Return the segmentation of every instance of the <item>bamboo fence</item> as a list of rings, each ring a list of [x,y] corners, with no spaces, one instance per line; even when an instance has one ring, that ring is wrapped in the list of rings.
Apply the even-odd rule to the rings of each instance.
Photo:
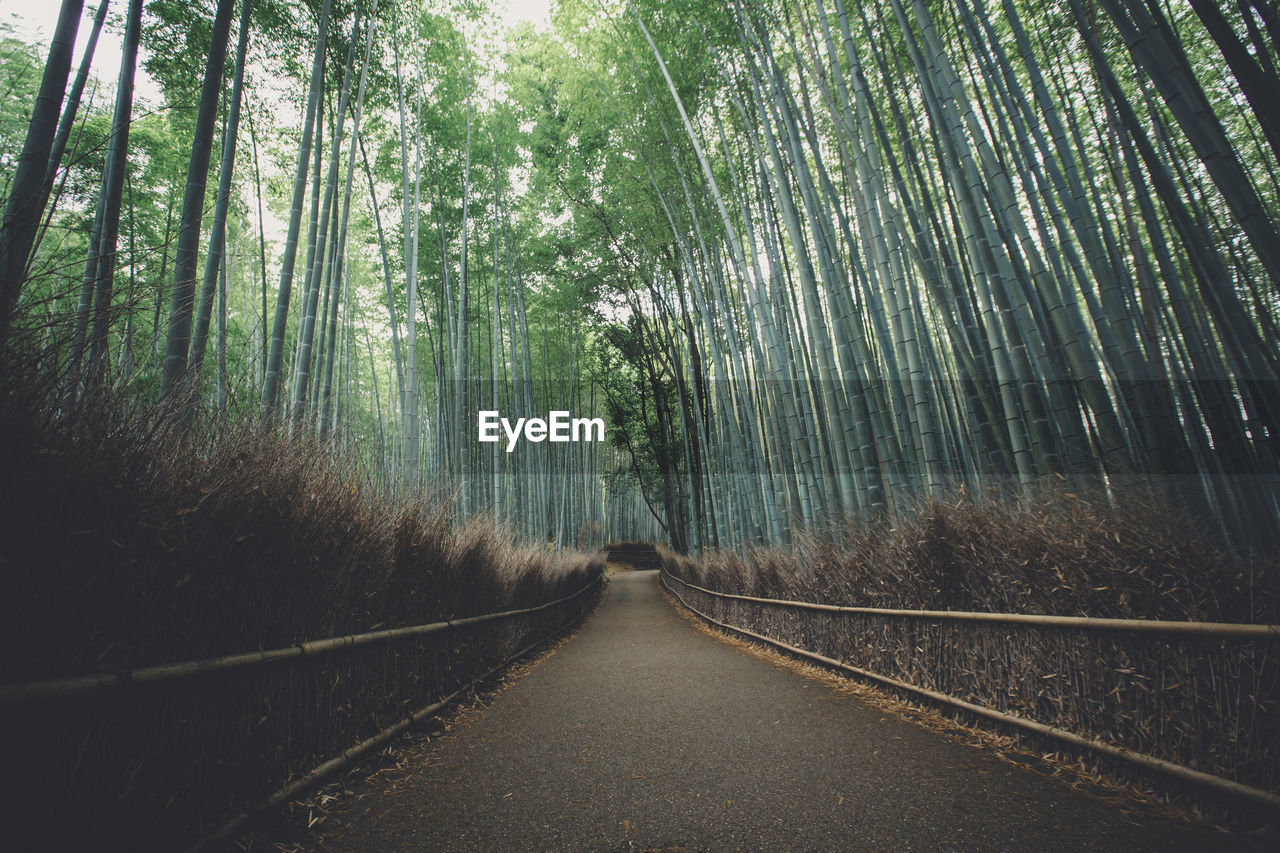
[[[280,804],[438,709],[512,659],[565,629],[587,611],[604,582],[602,572],[574,593],[540,605],[414,626],[315,640],[277,649],[0,687],[0,722],[10,734],[0,754],[7,771],[23,781],[10,799],[13,837],[69,850],[111,841],[139,851],[171,849],[213,833],[224,840],[264,809]],[[63,810],[74,803],[74,820],[52,821],[50,809]]]
[[[1280,681],[1274,661],[1280,626],[858,607],[723,593],[687,581],[663,567],[662,583],[689,611],[718,626],[796,654],[980,716],[1272,810],[1280,810]]]

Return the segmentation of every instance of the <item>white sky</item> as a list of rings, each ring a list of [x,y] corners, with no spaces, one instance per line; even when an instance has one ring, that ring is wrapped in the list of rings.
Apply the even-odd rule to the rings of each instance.
[[[549,0],[507,0],[506,6],[507,10],[504,20],[509,25],[521,20],[530,21],[536,25],[548,23],[549,19]]]
[[[62,3],[52,0],[0,0],[0,20],[12,26],[17,37],[46,48],[54,31]],[[108,19],[95,50],[92,72],[103,84],[113,85],[118,74],[122,49],[121,31],[110,31],[113,17],[126,5],[116,0],[109,7]],[[71,74],[74,75],[90,31],[99,0],[87,0],[79,28],[76,49],[73,57]],[[159,87],[142,68],[141,57],[136,70],[135,96],[157,105],[161,100]]]

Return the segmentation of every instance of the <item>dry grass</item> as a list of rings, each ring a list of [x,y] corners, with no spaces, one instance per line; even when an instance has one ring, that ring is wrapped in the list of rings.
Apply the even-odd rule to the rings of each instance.
[[[559,559],[542,549],[517,547],[483,520],[456,526],[447,502],[422,499],[389,502],[312,442],[291,440],[244,425],[213,436],[182,431],[153,413],[47,424],[24,440],[14,438],[13,412],[0,414],[0,524],[0,561],[9,591],[0,605],[0,644],[24,652],[2,656],[0,679],[14,681],[104,668],[115,669],[289,644],[304,640],[493,611],[540,602],[580,587],[590,569],[585,555]]]
[[[1102,617],[1243,622],[1280,622],[1280,565],[1274,556],[1229,557],[1217,549],[1185,510],[1161,502],[1149,493],[1134,488],[1111,504],[1101,496],[1046,490],[1022,502],[965,497],[929,502],[900,524],[848,525],[835,536],[802,532],[790,547],[763,547],[706,554],[700,573],[716,589],[760,595],[889,608],[971,610]]]

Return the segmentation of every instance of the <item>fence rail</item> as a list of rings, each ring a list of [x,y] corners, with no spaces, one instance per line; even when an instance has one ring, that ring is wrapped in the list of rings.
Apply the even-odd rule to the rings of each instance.
[[[811,660],[993,720],[1135,765],[1280,812],[1280,794],[1150,755],[976,703],[863,668],[716,618],[691,605],[670,583],[673,579],[685,587],[717,598],[833,613],[979,622],[995,622],[1061,628],[1191,635],[1203,638],[1226,638],[1252,640],[1274,640],[1280,637],[1280,626],[1078,617],[1057,617],[1016,614],[847,607],[725,593],[687,582],[664,569],[660,574],[664,588],[692,613],[714,625]]]
[[[418,625],[302,642],[283,648],[143,667],[123,672],[110,672],[4,685],[0,685],[0,707],[95,696],[135,687],[143,687],[237,670],[246,670],[293,660],[317,657],[365,645],[421,636],[470,625],[510,618],[542,611],[574,599],[596,586],[601,581],[599,576],[578,591],[556,600],[532,607]]]
[[[404,732],[412,725],[436,714],[469,689],[482,682],[543,643],[567,629],[584,616],[581,609],[566,622],[547,634],[540,636],[483,673],[433,702],[409,714],[402,719],[312,769],[260,802],[242,810],[216,830],[187,849],[186,853],[209,853],[216,850],[245,831],[251,823],[294,799]],[[571,595],[537,607],[438,624],[470,624],[495,618],[531,612],[566,602],[603,583],[603,572],[581,590]],[[404,636],[418,636],[429,631],[418,631]],[[414,626],[422,629],[430,626]],[[398,629],[403,632],[414,629]]]
[[[1280,625],[1087,617],[1079,617],[989,612],[896,609],[831,605],[783,599],[775,599],[720,592],[690,583],[664,570],[663,574],[689,588],[721,598],[818,611],[928,619],[1023,624],[1095,630],[1123,631],[1210,637],[1280,640]]]

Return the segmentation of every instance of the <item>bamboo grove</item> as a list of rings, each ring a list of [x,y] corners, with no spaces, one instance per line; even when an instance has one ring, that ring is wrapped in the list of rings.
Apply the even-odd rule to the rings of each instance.
[[[30,123],[11,121],[4,151],[14,168],[3,235],[3,335],[61,363],[63,408],[106,390],[181,401],[194,414],[256,413],[263,426],[319,436],[331,448],[360,456],[388,490],[450,493],[461,517],[488,513],[525,540],[591,548],[611,538],[655,538],[654,520],[621,468],[619,452],[604,444],[508,455],[476,443],[476,409],[534,412],[590,410],[596,392],[581,362],[590,316],[567,284],[527,276],[522,266],[525,233],[509,182],[519,162],[509,108],[493,98],[493,61],[475,52],[494,37],[482,10],[365,0],[307,5],[267,0],[132,0],[110,19],[123,47],[118,74],[96,67],[93,56],[109,8],[63,2]],[[10,85],[21,92],[42,58],[11,37]],[[161,103],[135,103],[135,78],[141,63],[162,88]],[[91,32],[78,57],[71,54],[81,16]],[[113,89],[108,109],[91,99]]]
[[[464,514],[491,513],[527,538],[558,544],[662,537],[680,551],[791,540],[799,529],[833,529],[848,519],[899,518],[930,497],[994,491],[1030,501],[1039,489],[1099,489],[1118,502],[1138,490],[1193,506],[1232,548],[1270,544],[1279,525],[1280,297],[1280,16],[1267,0],[741,0],[681,3],[560,0],[546,28],[495,25],[496,8],[397,0],[130,1],[111,18],[124,56],[113,88],[90,74],[94,38],[74,57],[76,28],[102,29],[105,12],[66,0],[46,56],[11,49],[6,71],[15,81],[24,55],[29,99],[0,105],[0,141],[11,172],[0,250],[0,335],[57,357],[65,406],[109,386],[177,398],[219,416],[232,409],[362,456],[389,489],[445,488]],[[557,409],[608,417],[610,442],[511,452],[475,441],[477,411],[534,415]],[[139,43],[166,104],[132,102]]]
[[[976,0],[772,3],[737,0],[724,6],[584,6],[571,50],[612,71],[611,89],[582,81],[589,98],[626,100],[609,141],[627,155],[584,156],[602,180],[577,196],[584,220],[595,219],[627,266],[636,320],[652,343],[644,358],[677,387],[668,400],[681,442],[668,454],[673,505],[687,509],[678,548],[789,540],[795,530],[851,517],[900,517],[924,500],[963,489],[1031,496],[1040,488],[1101,489],[1117,501],[1139,489],[1194,506],[1237,548],[1268,542],[1277,526],[1277,300],[1276,63],[1280,20],[1271,4],[1111,0],[1034,3]]]

